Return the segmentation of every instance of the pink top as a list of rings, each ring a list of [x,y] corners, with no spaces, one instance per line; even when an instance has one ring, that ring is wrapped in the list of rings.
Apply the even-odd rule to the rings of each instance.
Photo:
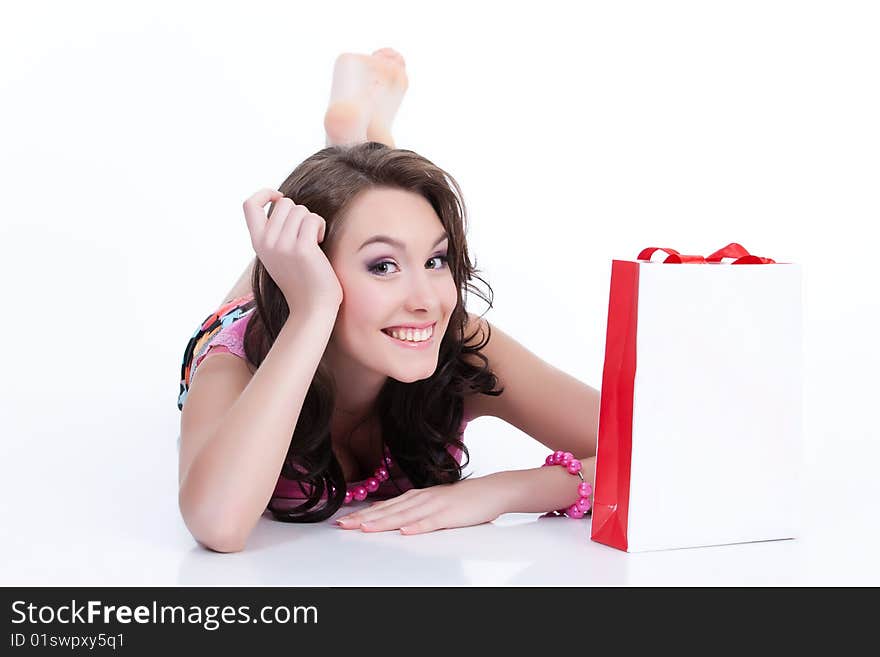
[[[198,366],[209,353],[232,353],[246,360],[243,343],[244,335],[248,322],[254,311],[253,309],[236,321],[218,331],[203,349],[201,353],[194,356],[190,374],[190,387],[194,380]]]
[[[216,333],[200,352],[194,356],[190,376],[190,387],[197,373],[199,364],[211,353],[231,353],[246,360],[243,342],[244,335],[247,324],[255,309],[253,309]],[[413,487],[407,477],[396,478],[396,485],[391,479],[380,483],[379,489],[370,495],[375,498],[386,497],[393,497],[399,494],[398,485],[401,491],[405,491]],[[283,498],[304,499],[308,497],[300,490],[299,483],[279,477],[273,496],[279,496]],[[458,463],[461,464],[462,450],[450,445],[448,449]],[[466,426],[473,418],[464,416],[459,435],[463,436]],[[348,483],[349,490],[353,487],[364,483],[366,479]],[[302,484],[308,491],[308,484]]]

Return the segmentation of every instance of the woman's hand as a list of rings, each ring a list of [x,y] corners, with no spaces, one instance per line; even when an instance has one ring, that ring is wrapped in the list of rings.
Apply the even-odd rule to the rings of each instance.
[[[277,190],[263,188],[244,202],[243,208],[253,247],[256,254],[285,297],[291,311],[309,312],[320,307],[331,307],[336,311],[341,304],[343,297],[342,287],[328,259],[318,245],[323,241],[326,228],[326,220],[301,205],[297,205]],[[268,220],[263,209],[268,202],[274,203]]]
[[[412,489],[393,499],[377,502],[364,509],[338,519],[340,526],[345,529],[360,529],[365,532],[399,530],[404,534],[425,533],[440,529],[462,527],[491,522],[504,512],[504,488],[489,476],[421,489]]]

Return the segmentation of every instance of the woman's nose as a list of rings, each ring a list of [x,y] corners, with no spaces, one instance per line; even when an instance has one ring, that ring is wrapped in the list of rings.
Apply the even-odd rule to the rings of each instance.
[[[436,272],[432,278],[432,271],[425,270],[412,276],[410,281],[408,293],[408,302],[411,308],[423,308],[428,310],[432,310],[438,307],[440,296],[437,287],[439,281],[435,280]]]

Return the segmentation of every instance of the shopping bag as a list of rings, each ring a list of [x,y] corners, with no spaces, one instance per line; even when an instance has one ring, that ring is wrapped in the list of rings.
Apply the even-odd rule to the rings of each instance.
[[[634,261],[612,261],[607,331],[601,393],[591,530],[591,540],[630,552],[797,538],[801,522],[802,406],[802,290],[800,265],[750,255],[741,245],[733,243],[709,256],[687,256],[673,249],[645,248]]]

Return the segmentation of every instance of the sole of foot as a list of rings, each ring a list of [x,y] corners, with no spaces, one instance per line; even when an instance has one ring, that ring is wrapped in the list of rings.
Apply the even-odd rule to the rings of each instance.
[[[339,55],[335,61],[330,99],[324,122],[328,143],[337,144],[359,143],[368,140],[391,142],[391,126],[408,86],[404,59],[398,52],[390,48],[383,48],[369,55],[346,53]]]

